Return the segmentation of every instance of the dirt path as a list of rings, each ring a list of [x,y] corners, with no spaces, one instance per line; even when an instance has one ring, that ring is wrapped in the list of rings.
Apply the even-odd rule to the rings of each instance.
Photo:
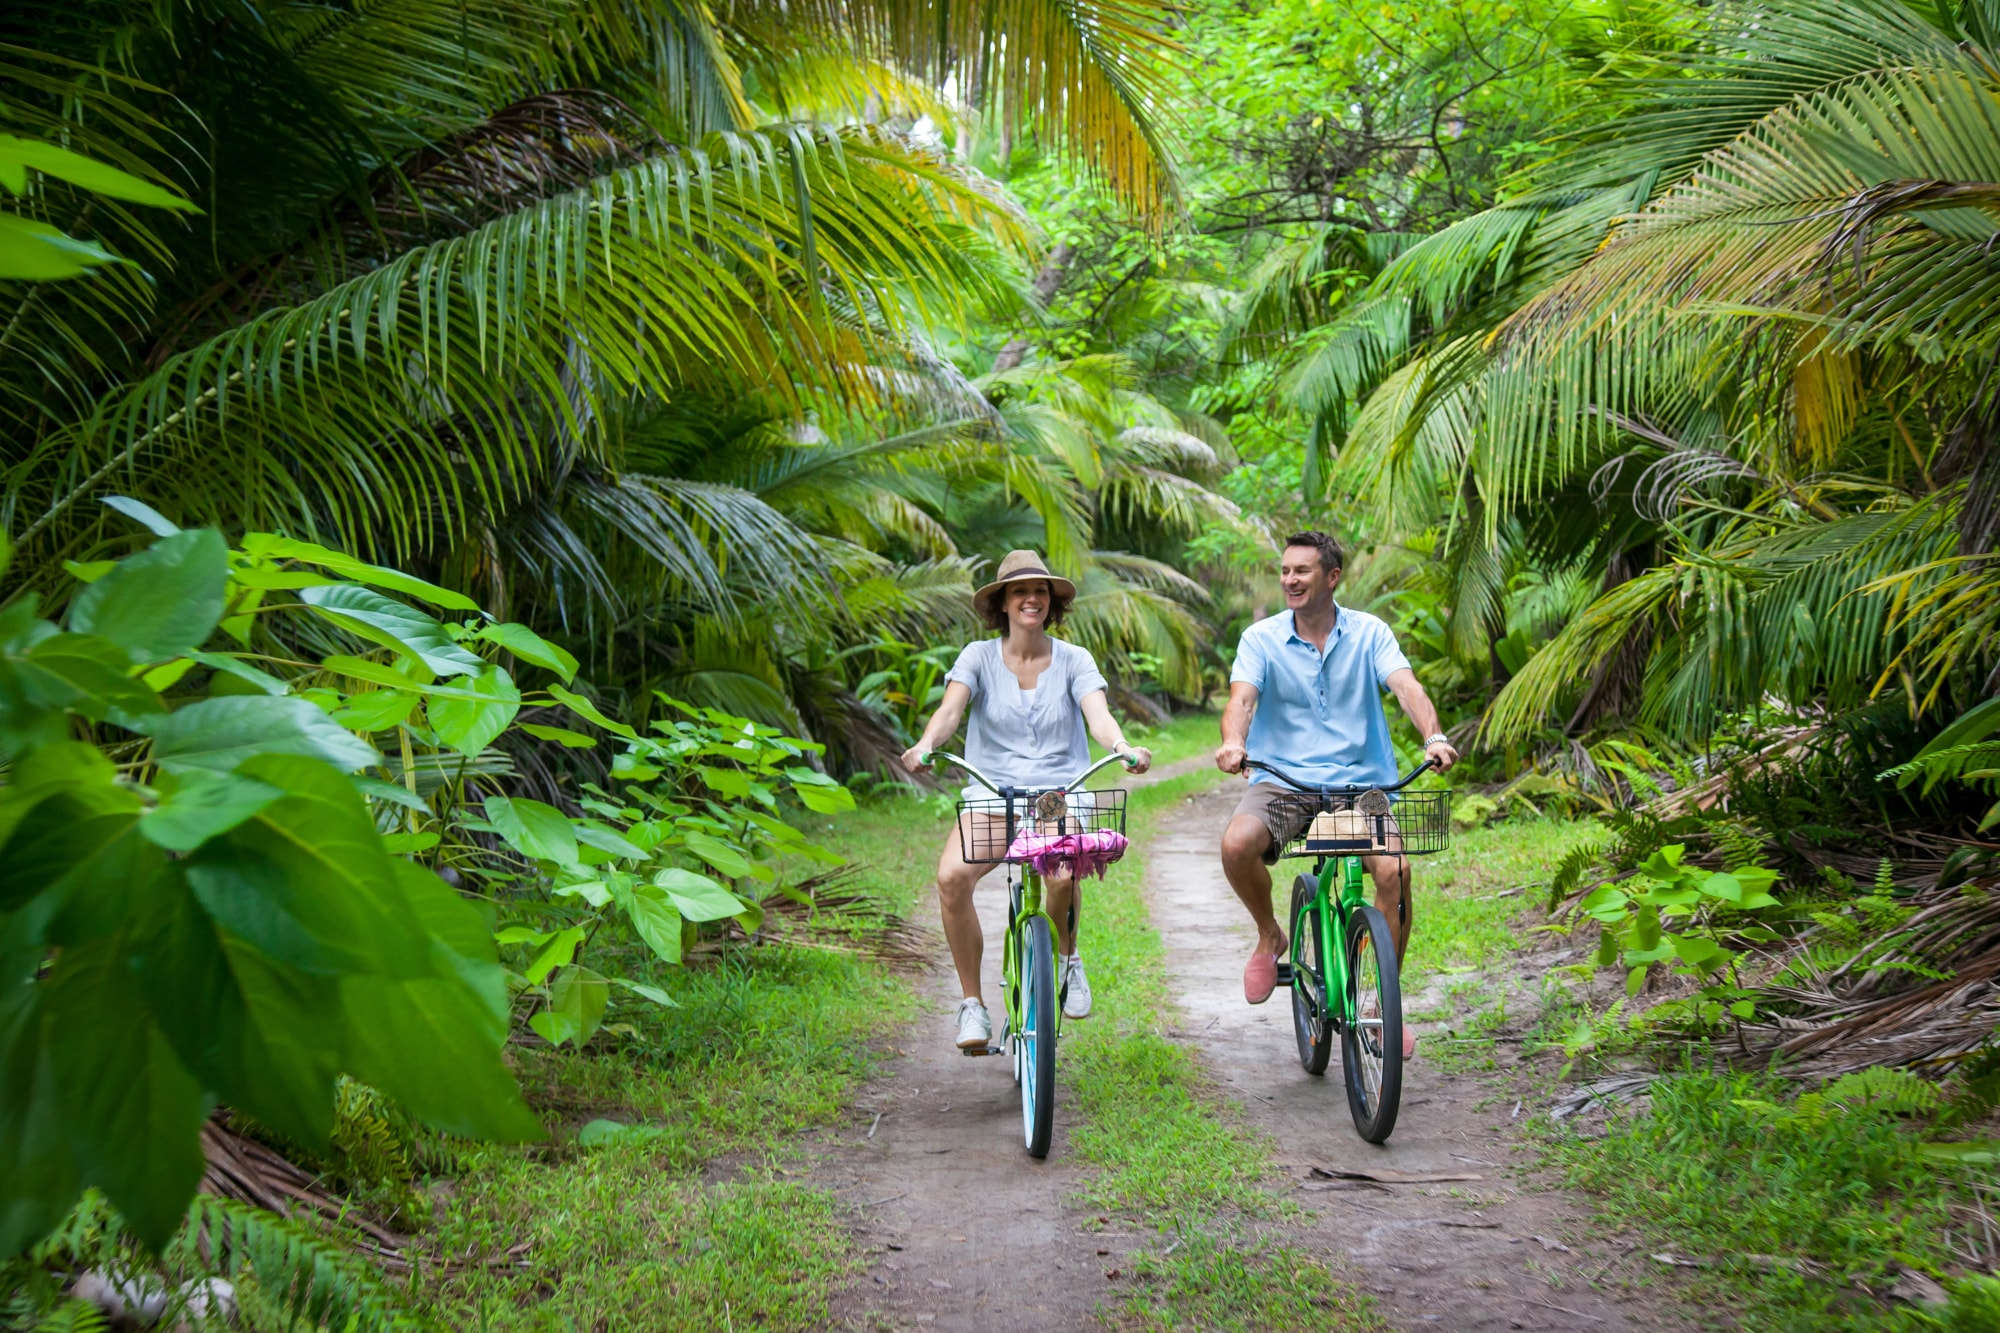
[[[1327,1255],[1381,1301],[1396,1324],[1461,1330],[1658,1328],[1658,1308],[1627,1305],[1592,1283],[1624,1269],[1624,1248],[1593,1237],[1576,1200],[1527,1190],[1508,1171],[1519,1134],[1513,1103],[1476,1077],[1443,1075],[1422,1049],[1406,1071],[1399,1121],[1389,1144],[1373,1148],[1354,1134],[1340,1077],[1338,1051],[1325,1079],[1312,1078],[1299,1067],[1285,993],[1255,1008],[1241,998],[1241,969],[1254,944],[1254,930],[1220,877],[1215,842],[1241,790],[1233,784],[1190,797],[1184,814],[1164,821],[1148,853],[1147,902],[1167,952],[1187,1039],[1195,1041],[1225,1094],[1241,1104],[1249,1121],[1278,1140],[1277,1163],[1294,1180],[1297,1201],[1312,1213],[1309,1247]],[[1477,1176],[1477,1180],[1382,1186],[1315,1178],[1311,1168]],[[1418,995],[1405,1008],[1419,1011],[1431,1001]],[[1284,884],[1296,869],[1280,864]]]
[[[1068,1206],[1081,1186],[1082,1169],[1068,1149],[1065,1092],[1059,1085],[1054,1143],[1046,1161],[1036,1162],[1023,1151],[1020,1099],[1006,1056],[964,1057],[952,1045],[959,986],[949,966],[941,965],[921,982],[925,1012],[900,1039],[897,1055],[857,1105],[857,1118],[830,1142],[820,1183],[834,1188],[853,1211],[871,1262],[868,1273],[835,1302],[835,1321],[859,1328],[987,1331],[1002,1328],[1072,1329],[1087,1326],[1105,1293],[1105,1277],[1143,1237],[1111,1230],[1085,1231],[1087,1216]],[[1007,902],[997,874],[983,881],[975,898],[987,943],[983,972],[988,1010],[1000,1010],[1000,948]],[[1199,769],[1210,761],[1201,755],[1145,775],[1157,782]],[[935,897],[925,896],[913,919],[935,922]],[[1039,1274],[1030,1285],[1019,1281],[1024,1271]],[[940,935],[937,956],[947,958]]]
[[[1420,1057],[1406,1077],[1403,1118],[1389,1146],[1372,1149],[1353,1135],[1336,1067],[1321,1081],[1298,1069],[1284,996],[1256,1009],[1242,1003],[1239,973],[1253,934],[1219,876],[1214,843],[1236,795],[1233,785],[1191,797],[1183,813],[1164,820],[1147,856],[1149,906],[1166,948],[1187,1039],[1197,1043],[1222,1092],[1281,1145],[1278,1157],[1309,1220],[1275,1227],[1373,1292],[1398,1325],[1466,1329],[1619,1329],[1657,1325],[1591,1285],[1591,1276],[1621,1266],[1618,1248],[1594,1247],[1569,1200],[1523,1190],[1506,1170],[1517,1129],[1478,1078],[1442,1076]],[[957,986],[947,967],[925,978],[926,1008],[842,1131],[827,1137],[816,1182],[836,1190],[850,1210],[868,1257],[868,1270],[834,1302],[836,1325],[864,1329],[1079,1328],[1089,1326],[1107,1293],[1105,1271],[1121,1267],[1143,1235],[1085,1228],[1092,1219],[1072,1206],[1083,1177],[1068,1148],[1066,1106],[1059,1096],[1055,1144],[1046,1163],[1022,1152],[1019,1100],[1005,1057],[967,1058],[950,1045]],[[1477,1175],[1477,1181],[1339,1189],[1309,1175],[1312,1167]],[[980,893],[988,1004],[997,1006],[1002,893]],[[1167,767],[1155,781],[1202,768],[1203,757]]]

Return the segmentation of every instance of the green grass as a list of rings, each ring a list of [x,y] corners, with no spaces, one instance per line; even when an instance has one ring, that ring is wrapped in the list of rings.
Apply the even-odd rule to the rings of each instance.
[[[1072,1149],[1098,1168],[1085,1192],[1092,1208],[1128,1213],[1160,1227],[1200,1224],[1242,1202],[1258,1213],[1270,1213],[1276,1203],[1267,1193],[1269,1146],[1245,1127],[1219,1115],[1191,1048],[1167,1036],[1172,1010],[1161,942],[1151,927],[1138,888],[1144,877],[1144,846],[1161,815],[1217,778],[1214,774],[1196,773],[1132,792],[1127,825],[1135,846],[1103,886],[1089,886],[1080,947],[1090,964],[1096,1011],[1090,1022],[1066,1025],[1061,1065],[1083,1119],[1072,1131]]]
[[[441,1192],[426,1239],[437,1256],[460,1261],[497,1256],[526,1241],[522,1269],[430,1265],[416,1291],[424,1313],[466,1329],[814,1328],[823,1324],[830,1295],[860,1264],[830,1193],[785,1180],[807,1131],[835,1122],[875,1066],[874,1049],[916,1012],[910,983],[855,955],[800,947],[742,949],[652,976],[680,1003],[673,1011],[638,1005],[613,1012],[620,1031],[586,1052],[518,1051],[521,1084],[553,1135],[548,1146],[461,1148],[455,1180]],[[854,885],[893,910],[906,910],[929,875],[943,826],[921,803],[873,804],[815,834],[863,864]],[[576,1130],[595,1118],[643,1126],[646,1133],[589,1150],[576,1146]]]
[[[1219,745],[1219,714],[1210,710],[1175,715],[1166,725],[1155,727],[1146,726],[1128,718],[1125,729],[1128,740],[1152,750],[1156,768],[1201,754],[1210,753]]]
[[[1952,1201],[1967,1197],[1962,1171],[1925,1158],[1918,1138],[1887,1103],[1871,1107],[1852,1097],[1830,1115],[1802,1108],[1793,1088],[1762,1076],[1693,1072],[1656,1082],[1649,1111],[1615,1117],[1605,1138],[1595,1140],[1550,1134],[1547,1152],[1572,1183],[1600,1195],[1607,1217],[1640,1224],[1656,1243],[1709,1265],[1703,1285],[1740,1312],[1744,1326],[1774,1330],[1864,1329],[1938,1327],[1869,1297],[1860,1287],[1886,1292],[1900,1264],[1940,1274],[1954,1260],[1943,1242]],[[1991,1287],[1963,1292],[1958,1311],[1969,1318],[1996,1294]]]
[[[1382,1328],[1368,1300],[1313,1257],[1295,1247],[1252,1239],[1242,1244],[1197,1233],[1169,1254],[1139,1256],[1129,1274],[1133,1287],[1112,1319],[1121,1328],[1235,1330],[1253,1333],[1290,1326],[1309,1327]]]
[[[1267,1238],[1237,1243],[1247,1220],[1281,1223],[1292,1207],[1272,1190],[1271,1143],[1215,1097],[1191,1046],[1168,1035],[1173,1013],[1162,946],[1135,887],[1144,881],[1144,844],[1184,797],[1222,779],[1214,773],[1199,772],[1132,792],[1127,826],[1136,847],[1115,870],[1110,884],[1090,894],[1083,930],[1097,1006],[1091,1022],[1067,1025],[1059,1070],[1071,1095],[1062,1103],[1076,1109],[1070,1148],[1095,1168],[1083,1188],[1084,1202],[1093,1210],[1127,1216],[1176,1239],[1134,1260],[1131,1287],[1120,1304],[1103,1312],[1106,1322],[1120,1328],[1265,1329],[1289,1320],[1323,1322],[1337,1312],[1351,1327],[1379,1327],[1370,1299],[1304,1253]]]
[[[1543,907],[1551,870],[1570,849],[1593,836],[1594,824],[1575,820],[1531,819],[1492,824],[1453,834],[1449,851],[1416,859],[1414,900],[1415,924],[1411,948],[1402,973],[1405,995],[1453,973],[1484,972],[1501,963],[1522,943],[1534,916]]]

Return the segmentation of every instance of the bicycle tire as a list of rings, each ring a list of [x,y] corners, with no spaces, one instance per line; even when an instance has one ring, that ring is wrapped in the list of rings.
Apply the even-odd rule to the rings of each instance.
[[[1054,978],[1054,956],[1048,920],[1040,915],[1029,918],[1025,930],[1026,938],[1022,952],[1023,1020],[1019,1041],[1025,1149],[1035,1158],[1046,1158],[1052,1137],[1057,1013]]]
[[[1321,920],[1313,905],[1318,893],[1318,882],[1311,874],[1299,874],[1293,883],[1289,919],[1291,935],[1291,995],[1294,1028],[1301,1065],[1309,1075],[1323,1076],[1333,1048],[1332,1018],[1325,991],[1326,966],[1321,954]]]
[[[1398,1115],[1402,1066],[1403,1021],[1399,974],[1393,939],[1384,915],[1372,905],[1362,907],[1349,917],[1344,943],[1355,1022],[1342,1026],[1343,1075],[1355,1128],[1365,1141],[1379,1145],[1391,1135]],[[1370,1007],[1376,1011],[1372,1017],[1363,1017]]]

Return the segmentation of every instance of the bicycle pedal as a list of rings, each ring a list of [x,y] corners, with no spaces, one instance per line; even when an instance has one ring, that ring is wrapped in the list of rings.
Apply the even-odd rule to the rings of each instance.
[[[1276,968],[1276,987],[1281,988],[1287,988],[1293,983],[1293,970],[1291,964],[1284,962],[1279,962]]]
[[[963,1055],[970,1057],[979,1057],[1003,1054],[1005,1048],[997,1044],[990,1044],[984,1047],[959,1047]]]

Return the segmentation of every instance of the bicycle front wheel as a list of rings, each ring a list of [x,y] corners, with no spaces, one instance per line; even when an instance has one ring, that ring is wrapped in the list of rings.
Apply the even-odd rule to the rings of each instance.
[[[1289,923],[1291,934],[1291,1000],[1300,1064],[1309,1075],[1323,1076],[1332,1050],[1332,1019],[1327,999],[1327,961],[1322,955],[1322,919],[1314,905],[1318,895],[1317,879],[1307,873],[1298,875],[1292,889]]]
[[[1363,906],[1349,916],[1344,947],[1355,1019],[1343,1029],[1343,1074],[1356,1131],[1368,1142],[1382,1144],[1392,1132],[1398,1113],[1403,1062],[1403,1023],[1398,966],[1393,939],[1383,914],[1374,906]]]
[[[1029,1154],[1039,1159],[1047,1156],[1052,1136],[1057,1009],[1054,976],[1054,956],[1048,919],[1038,915],[1027,920],[1022,955],[1022,1029],[1017,1043],[1022,1101],[1025,1145]]]

